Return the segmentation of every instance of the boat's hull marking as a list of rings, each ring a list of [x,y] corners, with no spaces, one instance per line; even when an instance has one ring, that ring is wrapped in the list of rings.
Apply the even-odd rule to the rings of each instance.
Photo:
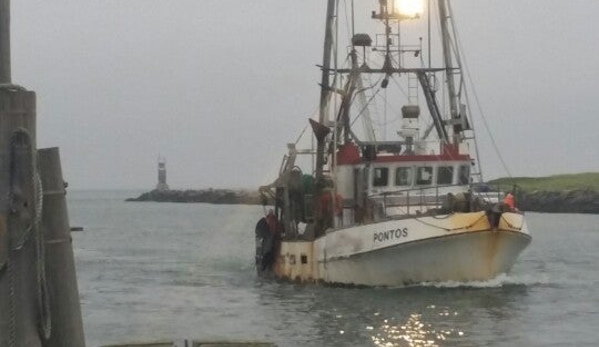
[[[497,230],[492,230],[484,212],[471,213],[459,213],[442,218],[428,217],[388,221],[336,230],[314,241],[282,241],[274,272],[278,277],[298,281],[314,281],[321,280],[326,282],[365,285],[399,285],[416,281],[459,280],[480,280],[489,279],[510,269],[519,253],[531,241],[523,215],[508,212],[503,215]]]

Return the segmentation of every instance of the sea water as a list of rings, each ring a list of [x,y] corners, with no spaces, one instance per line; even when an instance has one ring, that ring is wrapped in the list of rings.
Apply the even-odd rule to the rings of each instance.
[[[295,285],[257,278],[253,267],[255,222],[263,215],[263,207],[255,206],[136,202],[124,202],[124,198],[136,196],[140,192],[72,191],[67,195],[71,226],[83,226],[85,231],[73,233],[73,239],[87,346],[150,340],[191,338],[206,339],[256,339],[274,342],[281,346],[599,346],[599,216],[591,215],[526,213],[533,240],[517,261],[511,273],[486,282],[464,283],[451,282],[390,289],[349,289],[312,285]]]

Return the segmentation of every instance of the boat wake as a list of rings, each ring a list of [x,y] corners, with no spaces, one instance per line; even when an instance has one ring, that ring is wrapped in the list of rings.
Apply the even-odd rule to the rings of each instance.
[[[493,279],[485,281],[478,281],[460,282],[456,281],[434,282],[426,282],[409,286],[412,287],[424,287],[447,288],[496,288],[516,286],[525,286],[527,287],[541,285],[547,285],[551,284],[549,277],[545,274],[533,275],[514,275],[502,274]]]

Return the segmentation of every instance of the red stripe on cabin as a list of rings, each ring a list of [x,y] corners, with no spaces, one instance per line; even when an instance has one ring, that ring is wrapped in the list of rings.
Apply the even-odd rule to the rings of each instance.
[[[378,155],[373,163],[407,162],[422,162],[455,161],[470,161],[471,159],[469,155],[459,154],[457,146],[451,145],[446,145],[443,149],[443,153],[438,155]],[[359,147],[353,144],[345,144],[340,147],[337,153],[337,165],[353,165],[360,164],[365,162],[361,156]]]
[[[356,145],[352,144],[345,144],[340,146],[337,153],[337,165],[349,165],[362,162],[360,150]]]

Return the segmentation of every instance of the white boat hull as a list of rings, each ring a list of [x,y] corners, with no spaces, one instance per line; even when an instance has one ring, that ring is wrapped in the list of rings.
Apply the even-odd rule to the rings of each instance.
[[[324,281],[332,283],[337,283],[361,285],[398,286],[412,283],[429,282],[486,280],[495,277],[499,274],[509,271],[518,255],[531,239],[510,231],[480,231],[447,236],[398,245],[342,259],[327,261]]]
[[[322,282],[335,284],[375,286],[400,286],[413,283],[449,281],[472,281],[487,280],[509,271],[520,253],[531,241],[523,216],[515,213],[504,213],[497,228],[492,228],[484,212],[452,214],[444,218],[424,217],[387,221],[335,230],[314,241],[282,241],[275,267],[275,274],[281,278],[303,282]]]

